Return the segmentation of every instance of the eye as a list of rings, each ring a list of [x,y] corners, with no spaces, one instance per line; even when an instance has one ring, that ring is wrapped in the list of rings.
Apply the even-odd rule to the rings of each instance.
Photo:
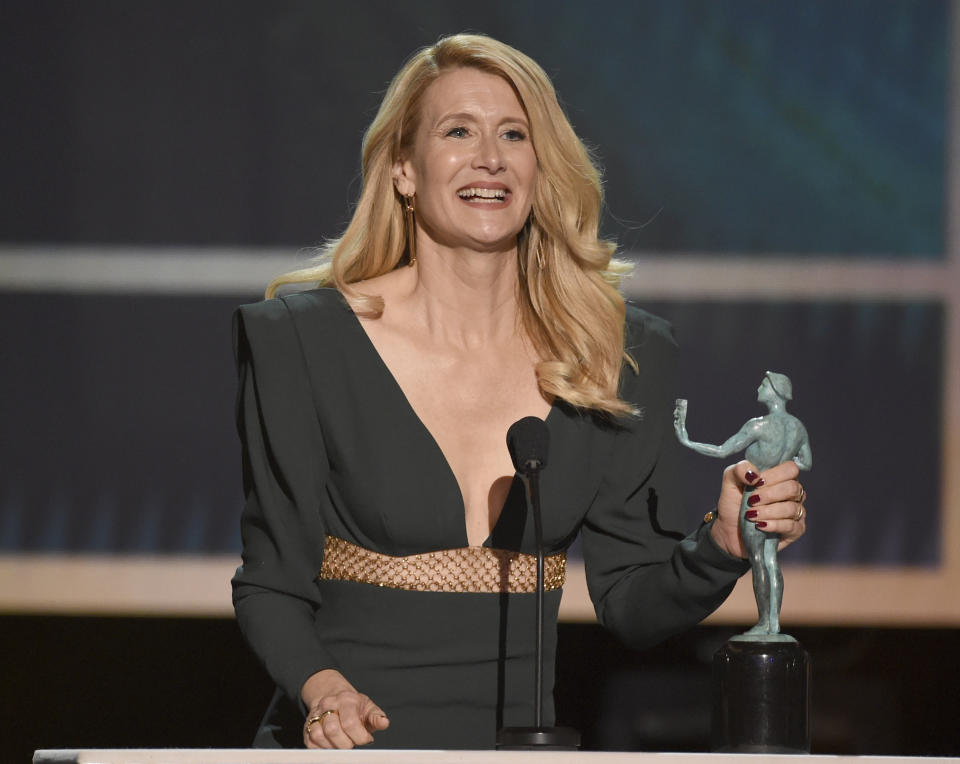
[[[468,133],[466,127],[459,126],[450,129],[446,134],[447,137],[462,138],[467,137]]]
[[[503,138],[510,141],[521,141],[525,140],[527,136],[522,130],[518,129],[510,129],[505,131],[502,135]]]

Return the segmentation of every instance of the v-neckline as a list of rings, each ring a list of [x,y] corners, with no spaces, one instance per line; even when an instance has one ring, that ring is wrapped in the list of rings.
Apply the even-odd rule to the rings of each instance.
[[[435,437],[417,412],[394,374],[385,361],[357,315],[342,296],[345,309],[349,314],[355,329],[361,336],[371,355],[394,391],[398,395],[410,416],[437,454],[445,476],[455,488],[454,492],[459,501],[460,518],[460,528],[465,546],[470,546],[466,522],[466,502],[458,480],[446,456]],[[488,545],[502,519],[510,493],[508,492],[494,525],[480,546],[483,547]],[[549,429],[554,413],[558,408],[559,399],[555,398],[544,420]],[[517,480],[517,472],[513,473],[513,479]],[[504,442],[507,437],[504,432]]]

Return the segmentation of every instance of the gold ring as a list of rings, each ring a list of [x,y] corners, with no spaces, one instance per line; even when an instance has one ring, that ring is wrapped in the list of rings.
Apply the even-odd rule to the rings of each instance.
[[[802,504],[798,506],[798,510],[794,518],[795,521],[798,522],[803,519],[805,513],[805,509]]]
[[[309,734],[311,726],[316,723],[320,723],[322,726],[322,722],[326,716],[333,714],[338,714],[338,711],[330,709],[314,716],[307,720],[305,727],[305,731]]]
[[[800,483],[800,490],[798,495],[795,499],[795,503],[802,504],[806,497],[806,493],[804,487]]]

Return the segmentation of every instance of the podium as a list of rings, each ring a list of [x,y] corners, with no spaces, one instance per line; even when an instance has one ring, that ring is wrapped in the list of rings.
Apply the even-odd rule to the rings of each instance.
[[[960,758],[855,756],[837,756],[762,754],[739,755],[690,753],[630,753],[567,751],[548,752],[528,751],[371,750],[361,748],[341,751],[319,750],[211,749],[129,749],[39,750],[34,754],[33,764],[461,764],[615,764],[735,764],[746,761],[750,764],[798,764],[807,760],[827,764],[935,764],[960,763]]]

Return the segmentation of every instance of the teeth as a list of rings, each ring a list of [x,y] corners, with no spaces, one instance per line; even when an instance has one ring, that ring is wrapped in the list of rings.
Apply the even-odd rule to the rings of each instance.
[[[504,200],[507,192],[503,189],[473,188],[462,189],[457,192],[459,197],[465,199],[475,199],[494,202]]]

